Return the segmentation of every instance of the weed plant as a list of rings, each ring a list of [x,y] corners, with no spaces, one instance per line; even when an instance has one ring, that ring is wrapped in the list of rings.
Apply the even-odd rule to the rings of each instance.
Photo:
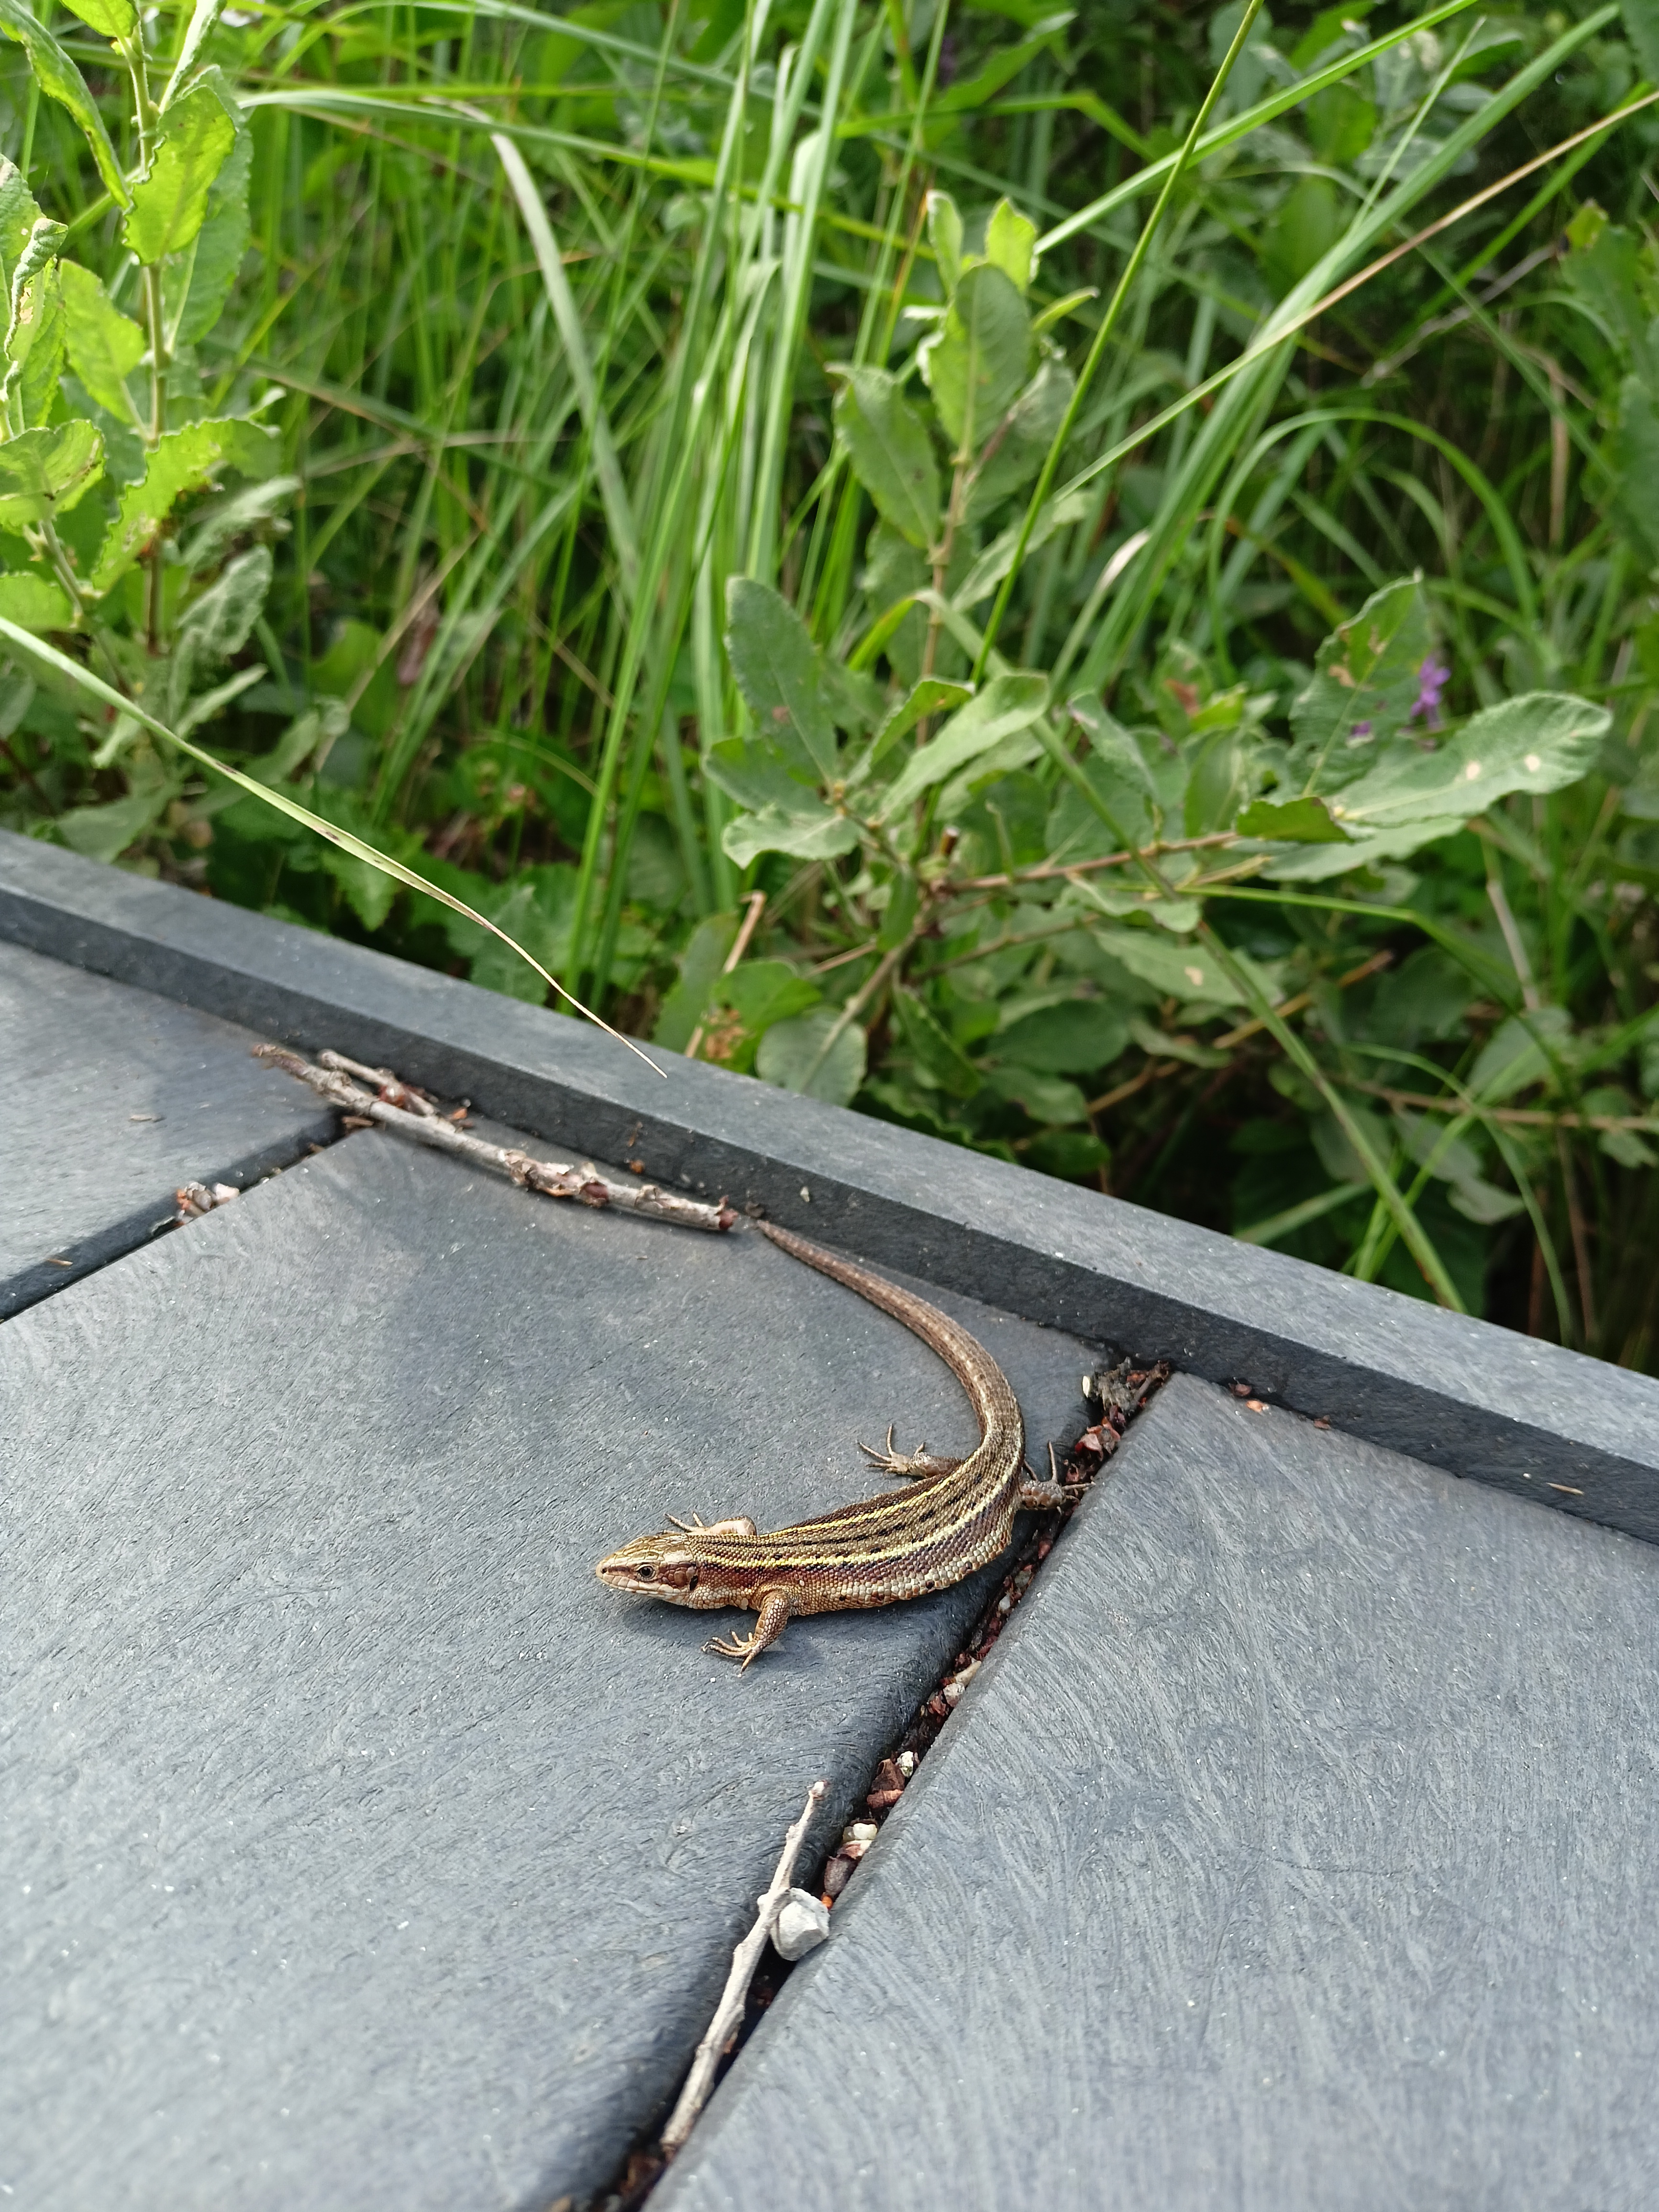
[[[553,15],[506,0],[149,9],[92,0],[60,16],[0,0],[0,254],[9,305],[0,461],[0,812],[9,827],[541,1000],[553,978],[631,1034],[1638,1366],[1658,1364],[1659,770],[1649,724],[1659,684],[1658,6],[1285,9],[915,0],[604,0]]]

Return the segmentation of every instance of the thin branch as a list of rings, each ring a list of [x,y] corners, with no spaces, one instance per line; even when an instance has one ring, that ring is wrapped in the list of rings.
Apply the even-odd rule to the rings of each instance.
[[[518,1150],[489,1144],[461,1130],[420,1094],[386,1071],[369,1068],[332,1052],[319,1054],[319,1066],[280,1047],[268,1044],[254,1048],[254,1056],[268,1060],[305,1083],[343,1112],[504,1175],[520,1187],[553,1197],[573,1198],[594,1207],[606,1206],[707,1231],[721,1232],[733,1225],[737,1215],[723,1200],[718,1206],[691,1200],[650,1182],[619,1182],[606,1176],[591,1162],[566,1164],[539,1161]],[[353,1073],[379,1085],[372,1092],[350,1079]]]
[[[1587,1129],[1599,1132],[1627,1131],[1659,1136],[1659,1119],[1650,1115],[1589,1115],[1578,1113],[1480,1105],[1472,1109],[1469,1100],[1461,1097],[1418,1093],[1345,1076],[1346,1087],[1404,1108],[1455,1115],[1475,1112],[1480,1119],[1513,1126],[1554,1129]]]
[[[821,1778],[810,1787],[802,1813],[789,1829],[769,1887],[759,1900],[755,1926],[734,1948],[732,1968],[708,2029],[698,2045],[689,2076],[659,2142],[665,2157],[672,2159],[684,2143],[712,2088],[715,2071],[726,2044],[740,2022],[750,1984],[792,1886],[793,1868],[815,1811],[827,1793],[829,1784]]]
[[[722,978],[734,972],[744,957],[766,903],[767,893],[757,890],[750,896],[747,912],[720,972]],[[684,1056],[693,1059],[697,1057],[705,1034],[705,1024],[700,1020],[687,1043]]]

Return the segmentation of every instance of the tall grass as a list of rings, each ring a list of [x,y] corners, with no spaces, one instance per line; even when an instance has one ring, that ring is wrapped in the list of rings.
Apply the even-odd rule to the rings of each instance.
[[[1636,6],[1492,16],[1466,5],[1364,14],[1006,6],[597,4],[555,16],[497,0],[242,10],[209,37],[254,133],[250,249],[225,316],[174,376],[175,408],[215,412],[269,392],[296,495],[276,523],[276,584],[241,659],[265,667],[202,742],[477,910],[629,1031],[1638,1365],[1659,1362],[1652,1271],[1659,778],[1650,761],[1659,431],[1647,15]],[[145,756],[96,767],[97,729],[44,684],[3,729],[8,822],[538,999],[545,984],[465,916],[330,858],[302,827],[204,775],[177,787],[136,840],[122,814]],[[1320,872],[1364,733],[1405,763],[1450,760],[1472,719],[1547,693],[1587,702],[1549,767],[1479,791],[1480,812]],[[951,430],[917,355],[969,313],[959,289],[1001,201],[1036,238],[1020,328],[1044,388],[1020,416]],[[118,297],[124,249],[82,138],[15,58],[3,144]],[[1315,763],[1299,701],[1352,661],[1326,641],[1372,602],[1392,627],[1394,705]],[[896,527],[854,416],[885,372],[939,477],[939,535],[921,544]],[[803,673],[834,750],[758,799],[770,712],[744,667],[743,624]],[[948,775],[908,770],[994,684],[1029,677],[1034,714]],[[113,118],[121,89],[96,39],[68,40]],[[162,9],[151,43],[174,52],[185,18]],[[726,967],[757,892],[765,902],[738,966]]]

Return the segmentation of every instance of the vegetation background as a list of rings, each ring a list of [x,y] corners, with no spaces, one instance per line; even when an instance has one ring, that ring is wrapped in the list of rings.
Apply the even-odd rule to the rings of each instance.
[[[1182,7],[1139,0],[600,0],[555,15],[501,0],[157,8],[0,0],[0,256],[10,301],[0,459],[0,817],[9,827],[540,1000],[552,975],[628,1032],[1640,1367],[1659,1365],[1659,272],[1654,222],[1659,0],[1539,9]]]

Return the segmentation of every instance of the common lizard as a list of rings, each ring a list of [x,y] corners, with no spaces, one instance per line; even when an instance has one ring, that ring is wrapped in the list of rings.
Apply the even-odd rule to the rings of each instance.
[[[672,1532],[642,1535],[599,1563],[596,1574],[607,1586],[700,1610],[733,1607],[757,1612],[753,1632],[713,1638],[703,1649],[748,1666],[777,1639],[789,1619],[836,1609],[874,1607],[930,1593],[958,1582],[1007,1548],[1017,1510],[1053,1508],[1063,1502],[1060,1485],[1035,1480],[1025,1467],[1024,1424],[1015,1394],[993,1358],[958,1322],[914,1293],[786,1230],[763,1221],[761,1230],[780,1249],[839,1282],[904,1324],[944,1360],[964,1387],[981,1426],[981,1441],[963,1460],[895,1453],[890,1426],[884,1451],[860,1445],[876,1469],[907,1478],[910,1485],[764,1534],[747,1516],[735,1516],[708,1524],[668,1516]]]

